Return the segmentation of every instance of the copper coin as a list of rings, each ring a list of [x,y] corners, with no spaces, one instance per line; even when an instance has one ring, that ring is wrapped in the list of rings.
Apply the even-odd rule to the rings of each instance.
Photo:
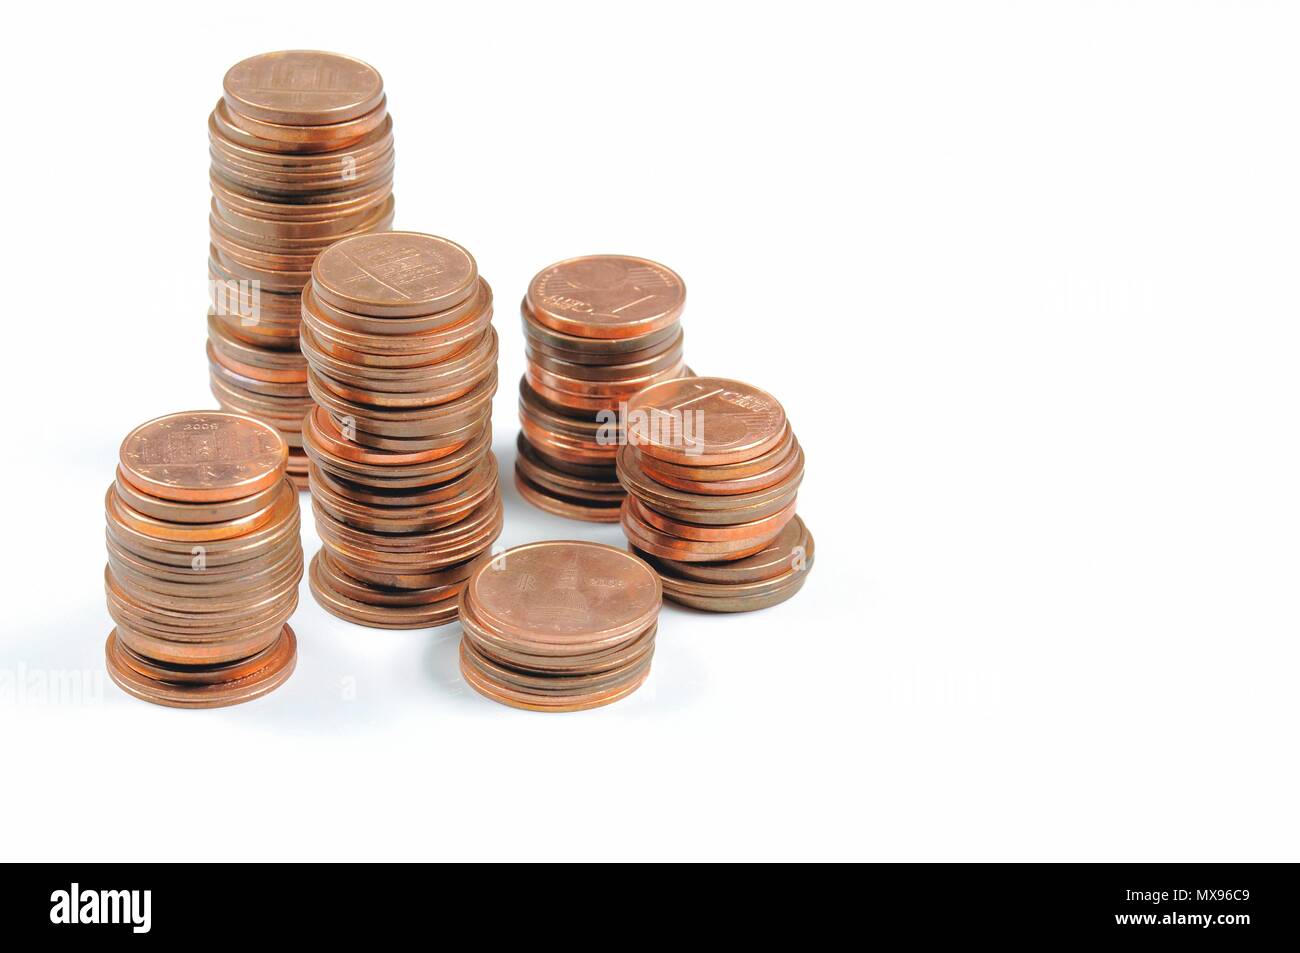
[[[382,97],[378,106],[364,115],[348,120],[327,125],[308,126],[273,123],[251,118],[236,110],[227,108],[225,117],[232,126],[263,142],[271,142],[314,145],[330,149],[341,148],[359,141],[379,127],[387,116],[386,97]]]
[[[360,61],[340,54],[308,50],[288,50],[261,54],[241,61],[226,73],[223,82],[225,100],[231,108],[249,116],[271,122],[301,125],[316,125],[340,122],[365,114],[377,106],[383,93],[383,80],[374,68]]]
[[[583,338],[628,338],[652,332],[676,322],[685,304],[685,287],[680,277],[666,267],[646,259],[617,255],[597,255],[571,259],[551,265],[535,276],[529,286],[526,301],[533,318],[540,324],[560,332]]]
[[[540,478],[543,484],[554,487],[561,492],[567,491],[585,497],[603,496],[621,498],[625,493],[613,467],[598,477],[584,477],[552,468],[527,440],[524,434],[520,433],[516,440],[517,466],[524,475],[535,482]]]
[[[350,576],[331,561],[328,550],[322,548],[313,559],[312,571],[317,572],[333,591],[342,596],[367,605],[382,607],[428,606],[448,600],[455,600],[461,588],[461,583],[418,589],[409,589],[374,586]]]
[[[695,593],[665,588],[665,597],[680,604],[704,611],[719,612],[745,612],[771,607],[789,599],[801,590],[809,575],[806,571],[790,573],[788,580],[778,587],[769,588],[760,593],[745,593],[703,596]]]
[[[106,643],[106,659],[109,675],[116,684],[129,694],[142,700],[165,706],[183,708],[206,708],[227,706],[246,702],[265,695],[286,681],[293,671],[296,661],[296,638],[291,628],[285,623],[277,648],[266,657],[266,665],[252,672],[245,672],[228,681],[208,683],[183,680],[166,681],[142,674],[126,663],[116,631],[111,633]]]
[[[668,487],[686,492],[711,496],[731,497],[760,492],[782,484],[803,471],[805,462],[802,450],[796,440],[783,459],[770,469],[749,476],[733,479],[713,479],[702,481],[682,477],[679,471],[670,471],[663,468],[658,460],[643,456],[638,459],[643,472],[656,482]]]
[[[796,500],[792,500],[776,512],[752,521],[729,524],[698,524],[671,518],[661,514],[632,497],[628,502],[629,507],[641,522],[663,533],[691,541],[710,542],[753,540],[757,538],[773,538],[795,514]]]
[[[323,609],[344,620],[371,627],[394,629],[409,629],[435,627],[457,621],[458,608],[455,599],[447,599],[428,605],[396,606],[379,606],[369,605],[348,597],[333,587],[328,576],[322,574],[320,560],[313,559],[309,580],[311,591]]]
[[[524,323],[524,337],[534,345],[570,352],[594,363],[607,359],[615,363],[624,360],[623,355],[652,348],[665,346],[681,333],[681,325],[675,320],[657,330],[624,338],[591,338],[573,334],[566,334],[542,324],[537,319],[526,295],[518,308]]]
[[[348,441],[327,412],[319,406],[305,419],[304,436],[310,434],[314,444],[320,447],[332,456],[357,463],[373,466],[395,466],[428,463],[449,455],[459,449],[459,445],[413,453],[400,453],[368,450]]]
[[[351,559],[341,553],[334,547],[327,546],[325,549],[330,566],[335,566],[349,577],[371,586],[383,589],[416,590],[458,585],[464,582],[481,552],[476,552],[462,561],[425,571],[404,571],[378,565],[372,561]],[[490,546],[493,540],[488,540],[483,547]]]
[[[567,695],[610,688],[634,678],[645,667],[649,665],[653,655],[653,643],[633,658],[613,667],[594,672],[582,671],[559,673],[553,672],[537,673],[530,668],[517,666],[495,656],[471,638],[467,629],[461,644],[462,661],[470,665],[488,680],[498,685],[552,696]]]
[[[122,443],[119,455],[122,476],[140,491],[160,498],[190,502],[217,502],[237,499],[262,491],[281,479],[289,450],[275,430],[251,418],[223,412],[197,411],[170,415],[145,423],[131,432]]]
[[[762,474],[769,473],[789,460],[796,452],[798,444],[792,429],[787,424],[784,437],[774,446],[763,454],[739,463],[695,466],[672,463],[640,454],[639,461],[648,475],[653,470],[656,481],[662,475],[672,477],[680,481],[689,481],[693,486],[693,492],[708,492],[698,488],[698,484],[716,482],[726,484]]]
[[[686,521],[712,525],[742,522],[761,518],[783,507],[796,495],[803,478],[803,469],[797,469],[776,484],[762,490],[726,496],[705,495],[675,489],[656,482],[646,475],[640,463],[639,448],[626,445],[619,449],[617,461],[619,479],[631,494],[660,512]]]
[[[799,575],[805,575],[811,571],[814,561],[811,549],[806,560],[800,562],[797,568],[790,568],[780,575],[770,579],[738,584],[724,584],[701,582],[660,574],[666,596],[670,591],[675,595],[684,595],[702,599],[719,598],[741,600],[745,602],[755,602],[775,593],[788,590]]]
[[[530,480],[524,475],[516,470],[515,477],[515,486],[521,497],[531,504],[544,511],[563,517],[591,522],[614,523],[619,521],[621,512],[620,502],[596,503],[546,490]]]
[[[234,501],[211,503],[191,503],[168,500],[156,497],[138,490],[125,479],[119,465],[116,482],[117,492],[126,505],[139,512],[156,519],[174,523],[199,524],[221,522],[251,515],[262,509],[272,501],[279,488],[274,484],[259,492]]]
[[[684,562],[660,558],[650,554],[638,553],[660,572],[661,577],[721,586],[735,586],[766,581],[780,576],[794,569],[811,564],[815,546],[812,534],[798,515],[791,519],[777,536],[758,552],[742,559],[718,562]]]
[[[640,376],[608,380],[569,376],[530,360],[526,370],[529,381],[536,389],[539,385],[549,391],[559,391],[566,395],[576,395],[586,397],[628,398],[659,381],[679,379],[683,368],[680,352],[675,352],[670,363],[656,368],[647,371]]]
[[[353,237],[331,245],[317,260],[312,270],[313,292],[323,300],[339,308],[376,317],[395,317],[427,315],[453,307],[471,295],[476,287],[477,267],[473,258],[464,248],[444,238],[413,232],[386,232]]]
[[[545,541],[513,547],[479,568],[466,584],[481,615],[487,621],[508,634],[518,634],[532,640],[563,645],[591,645],[618,639],[646,627],[656,616],[661,602],[661,587],[657,574],[644,562],[620,550],[597,543],[573,541]]]
[[[666,381],[651,385],[630,400],[628,408],[628,439],[646,454],[670,462],[693,466],[737,463],[758,456],[775,446],[785,435],[786,419],[781,405],[766,392],[734,380],[711,377],[698,377]]]
[[[642,685],[650,672],[648,665],[636,680],[616,688],[569,698],[558,698],[512,690],[496,684],[485,678],[472,667],[466,667],[462,662],[461,671],[467,684],[484,697],[508,706],[528,710],[558,713],[588,710],[610,704],[629,695]]]
[[[711,541],[689,540],[659,530],[640,518],[631,497],[624,502],[621,513],[621,524],[626,536],[637,548],[647,551],[654,555],[688,562],[725,560],[731,558],[742,558],[760,551],[779,533],[780,527],[758,537],[747,537],[733,540]]]
[[[134,510],[125,502],[115,483],[110,486],[105,505],[113,507],[115,516],[132,529],[154,538],[202,543],[242,536],[259,529],[274,517],[274,498],[260,509],[250,514],[220,521],[204,523],[178,523],[156,518]],[[292,492],[282,481],[281,486]]]
[[[490,286],[480,277],[468,295],[459,303],[431,313],[421,313],[406,317],[374,316],[358,313],[339,307],[321,297],[314,285],[304,288],[302,294],[302,311],[328,327],[370,336],[370,343],[377,347],[385,343],[397,350],[412,348],[416,350],[437,343],[437,339],[423,336],[451,328],[486,309],[491,310],[493,300]]]

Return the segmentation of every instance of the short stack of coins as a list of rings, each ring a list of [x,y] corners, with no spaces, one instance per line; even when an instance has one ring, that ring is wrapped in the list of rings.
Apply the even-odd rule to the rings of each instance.
[[[605,255],[575,258],[552,265],[535,276],[521,305],[528,368],[520,384],[519,412],[521,421],[515,477],[518,490],[527,501],[551,513],[596,522],[617,522],[624,493],[616,477],[615,459],[621,438],[621,404],[638,391],[656,382],[690,374],[683,366],[683,334],[678,320],[685,304],[685,285],[675,272],[654,262],[627,256]]]
[[[253,56],[231,68],[224,78],[224,94],[209,118],[211,203],[209,275],[213,289],[208,349],[212,389],[222,408],[252,415],[275,426],[290,445],[289,473],[299,487],[306,488],[306,460],[302,448],[301,421],[311,405],[306,382],[306,364],[298,348],[299,297],[317,253],[343,237],[390,228],[393,216],[394,138],[380,74],[367,64],[339,54],[314,51],[284,51]]]
[[[216,707],[244,702],[268,693],[289,678],[296,661],[296,636],[286,622],[296,607],[303,567],[297,490],[286,475],[287,446],[273,428],[254,419],[224,412],[200,411],[170,415],[144,424],[129,434],[121,446],[116,479],[106,496],[108,565],[104,574],[109,612],[116,625],[106,644],[106,663],[111,679],[130,695],[158,704],[185,708]]]
[[[497,338],[492,323],[492,294],[468,251],[453,242],[417,232],[383,232],[348,238],[333,245],[318,257],[302,300],[301,347],[309,365],[308,384],[316,405],[302,423],[314,514],[323,547],[310,564],[311,590],[324,608],[342,618],[377,628],[417,628],[455,621],[458,594],[474,560],[500,535],[503,512],[491,442],[491,401],[497,385]]]
[[[522,545],[478,562],[460,597],[460,615],[463,631],[460,649],[461,672],[467,683],[485,697],[513,707],[548,712],[576,711],[607,705],[634,692],[649,675],[662,599],[661,585],[655,571],[643,561],[617,548],[589,542],[545,541]]]
[[[703,376],[659,383],[634,396],[628,406],[628,442],[618,453],[618,476],[628,493],[620,520],[631,547],[659,569],[666,598],[707,611],[731,612],[768,607],[791,597],[801,588],[812,565],[813,539],[795,513],[797,492],[804,474],[804,455],[779,403],[765,391],[737,381]]]

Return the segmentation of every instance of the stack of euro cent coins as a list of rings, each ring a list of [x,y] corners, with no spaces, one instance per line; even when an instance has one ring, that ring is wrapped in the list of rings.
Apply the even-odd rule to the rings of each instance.
[[[812,563],[814,541],[796,512],[796,497],[804,472],[804,455],[780,405],[771,395],[750,385],[722,378],[700,377],[657,383],[633,397],[628,406],[628,440],[618,453],[618,476],[629,493],[622,510],[622,527],[633,549],[658,569],[667,598],[702,610],[729,612],[763,608],[791,598],[803,585]]]
[[[460,597],[460,616],[463,632],[460,649],[461,672],[467,683],[485,697],[516,708],[553,712],[574,711],[607,705],[631,694],[649,675],[663,590],[655,572],[647,563],[617,548],[589,542],[547,541],[525,544],[478,562]]]
[[[521,307],[526,344],[527,369],[520,383],[519,413],[521,422],[515,475],[518,491],[529,502],[552,513],[595,522],[617,522],[624,493],[616,476],[615,459],[622,437],[620,407],[633,394],[655,382],[684,376],[683,335],[679,322],[685,301],[685,285],[675,272],[650,260],[618,255],[601,255],[569,259],[548,267],[533,278]]]
[[[332,245],[317,258],[302,301],[301,347],[309,365],[308,384],[316,405],[302,423],[315,522],[323,544],[309,571],[311,590],[325,609],[349,621],[383,628],[417,628],[455,621],[458,595],[474,558],[490,547],[501,532],[502,506],[491,442],[490,407],[497,384],[497,338],[492,323],[492,294],[468,251],[453,242],[417,232],[382,232],[349,238]]]
[[[255,416],[275,426],[290,445],[289,473],[300,487],[306,487],[306,460],[302,450],[301,421],[311,405],[306,382],[306,365],[298,347],[299,297],[317,253],[343,237],[390,228],[393,216],[393,134],[381,77],[371,66],[343,55],[313,51],[287,51],[258,55],[233,66],[224,78],[224,94],[209,118],[211,205],[209,275],[212,287],[208,351],[212,390],[223,408]]]
[[[106,496],[108,562],[105,574],[108,610],[116,626],[106,641],[106,664],[112,680],[132,696],[171,707],[216,707],[248,701],[274,689],[290,676],[296,660],[296,638],[287,621],[297,605],[303,563],[297,490],[286,476],[287,446],[273,428],[247,417],[221,412],[203,411],[169,415],[141,425],[121,445],[117,475]]]

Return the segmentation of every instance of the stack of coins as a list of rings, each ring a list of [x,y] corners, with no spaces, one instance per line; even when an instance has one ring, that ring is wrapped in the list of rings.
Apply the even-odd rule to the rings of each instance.
[[[299,298],[315,256],[332,242],[351,235],[387,229],[392,223],[393,136],[380,74],[367,64],[341,55],[314,51],[288,51],[258,55],[236,65],[225,75],[224,94],[209,118],[212,192],[209,273],[213,289],[208,348],[212,390],[223,408],[255,416],[277,427],[290,447],[289,473],[301,489],[306,487],[306,459],[302,450],[301,421],[311,405],[306,382],[306,364],[298,348]]]
[[[621,523],[634,551],[652,561],[661,574],[665,596],[676,601],[709,611],[740,611],[773,605],[792,597],[802,586],[811,567],[812,537],[795,514],[797,492],[804,473],[804,455],[779,403],[763,390],[736,381],[707,377],[657,383],[633,397],[628,406],[628,442],[618,451],[618,476],[629,493],[622,509]]]
[[[116,627],[107,639],[106,659],[109,676],[130,695],[162,705],[191,708],[231,705],[262,696],[287,680],[296,662],[296,638],[287,621],[297,604],[303,562],[297,492],[286,474],[287,446],[273,428],[245,416],[210,411],[175,414],[146,423],[130,433],[121,446],[116,480],[106,496],[108,562],[105,574],[108,609]]]
[[[497,385],[497,337],[491,323],[492,296],[471,255],[457,244],[435,236],[405,232],[383,232],[348,238],[333,245],[317,258],[302,301],[301,347],[309,365],[308,384],[316,405],[302,424],[316,524],[323,546],[309,569],[311,589],[323,607],[342,618],[380,628],[414,628],[444,624],[457,618],[456,598],[475,558],[493,543],[501,531],[502,511],[490,425],[491,400]]]
[[[662,593],[656,573],[645,562],[613,547],[588,542],[548,541],[521,545],[478,563],[460,598],[460,615],[463,631],[459,658],[463,677],[476,691],[493,700],[518,708],[555,712],[593,708],[619,700],[637,689],[649,675]]]
[[[515,476],[520,495],[543,510],[594,522],[617,522],[624,494],[616,476],[615,459],[621,438],[621,403],[653,382],[689,375],[683,364],[683,334],[678,320],[685,304],[685,287],[679,275],[657,263],[629,256],[603,255],[570,259],[551,266],[534,277],[521,306],[526,341],[527,371],[520,383],[519,413],[521,422]]]

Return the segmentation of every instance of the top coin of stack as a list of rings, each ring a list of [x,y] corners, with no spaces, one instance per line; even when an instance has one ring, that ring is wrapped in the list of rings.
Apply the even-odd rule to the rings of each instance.
[[[795,514],[797,493],[804,474],[804,455],[779,403],[765,391],[734,380],[705,377],[661,382],[642,391],[628,403],[627,444],[618,450],[618,476],[629,493],[622,510],[622,526],[634,550],[658,568],[667,598],[710,611],[739,611],[777,604],[800,590],[811,566],[812,537]]]
[[[122,689],[144,700],[175,707],[213,707],[246,701],[271,691],[291,674],[296,657],[296,638],[286,622],[296,606],[303,566],[297,493],[286,475],[287,446],[272,428],[251,418],[220,412],[193,412],[165,416],[134,429],[122,443],[116,480],[106,496],[108,563],[105,580],[109,611],[116,625],[105,648],[109,674]]]
[[[301,346],[309,365],[309,388],[318,405],[303,422],[316,524],[324,546],[311,567],[311,589],[325,609],[350,621],[378,627],[408,628],[442,624],[456,619],[456,597],[474,559],[500,534],[502,511],[490,425],[491,401],[496,389],[497,336],[491,323],[492,295],[469,252],[447,239],[413,232],[386,232],[348,238],[319,255],[302,298]]]
[[[339,54],[299,50],[261,54],[233,66],[224,77],[224,94],[209,118],[211,203],[209,276],[213,286],[208,348],[212,390],[223,408],[252,415],[275,426],[290,445],[289,473],[300,487],[305,487],[306,461],[302,451],[301,420],[311,405],[306,383],[306,365],[298,349],[299,297],[317,253],[340,238],[390,227],[393,215],[393,136],[380,74],[369,65]]]
[[[603,522],[617,522],[624,493],[617,480],[614,462],[621,436],[617,423],[620,404],[647,385],[688,374],[683,363],[683,333],[678,322],[685,303],[685,285],[675,272],[654,262],[629,256],[599,255],[571,259],[552,265],[535,276],[520,307],[527,344],[527,371],[520,385],[520,426],[515,482],[523,497],[544,510],[580,519]]]

